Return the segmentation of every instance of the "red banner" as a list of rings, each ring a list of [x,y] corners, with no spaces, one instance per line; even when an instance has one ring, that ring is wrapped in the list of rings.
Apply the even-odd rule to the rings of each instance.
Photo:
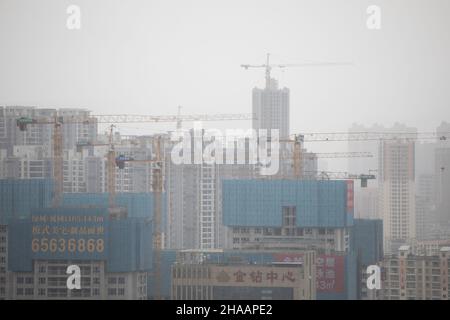
[[[354,212],[354,184],[353,180],[348,180],[347,183],[347,213],[349,214],[353,214]]]
[[[316,259],[316,278],[317,292],[326,293],[342,293],[344,290],[344,282],[345,278],[344,269],[344,256],[338,255],[318,255]],[[297,253],[287,254],[281,253],[279,254],[274,254],[273,257],[274,261],[279,262],[303,262],[303,253]]]

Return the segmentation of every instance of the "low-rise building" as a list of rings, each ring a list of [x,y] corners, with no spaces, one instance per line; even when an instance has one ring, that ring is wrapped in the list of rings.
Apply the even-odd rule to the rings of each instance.
[[[217,263],[204,261],[200,263],[179,261],[172,265],[171,298],[175,300],[249,300],[264,300],[268,299],[283,300],[314,300],[316,296],[315,265],[315,251],[303,252],[302,261],[290,262],[244,264],[240,263]]]

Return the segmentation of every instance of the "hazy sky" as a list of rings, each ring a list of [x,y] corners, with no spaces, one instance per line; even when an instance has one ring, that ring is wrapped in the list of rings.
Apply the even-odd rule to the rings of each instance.
[[[122,113],[149,114],[176,114],[178,105],[183,105],[183,113],[251,113],[251,88],[264,84],[264,71],[260,69],[244,71],[239,65],[245,63],[264,64],[266,51],[272,53],[274,63],[293,63],[309,61],[353,61],[353,66],[335,67],[293,68],[273,73],[282,86],[291,88],[291,132],[324,132],[345,130],[354,122],[370,125],[376,122],[389,125],[396,121],[418,127],[420,131],[432,130],[444,120],[450,121],[450,0],[309,0],[238,0],[217,1],[213,0],[130,0],[124,1],[102,0],[0,0],[0,105],[31,105],[57,107],[85,107],[97,114]],[[380,5],[382,12],[382,29],[375,31],[366,28],[367,7],[372,4]],[[66,28],[67,8],[71,3],[81,7],[81,30],[70,31]]]

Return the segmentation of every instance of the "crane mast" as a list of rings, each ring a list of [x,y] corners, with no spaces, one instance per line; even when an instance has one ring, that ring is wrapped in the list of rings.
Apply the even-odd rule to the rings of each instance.
[[[155,262],[154,267],[154,299],[157,300],[161,299],[161,261],[162,239],[161,225],[162,219],[162,203],[163,181],[163,165],[161,145],[161,136],[159,136],[153,141],[153,145],[155,154],[155,161],[152,170],[152,189],[154,197],[153,199],[154,203],[153,204],[154,208],[153,213],[153,254]]]
[[[109,135],[109,149],[107,155],[107,187],[109,207],[111,209],[116,206],[115,202],[116,194],[116,173],[115,160],[116,156],[113,139],[113,130],[115,126],[111,124]]]

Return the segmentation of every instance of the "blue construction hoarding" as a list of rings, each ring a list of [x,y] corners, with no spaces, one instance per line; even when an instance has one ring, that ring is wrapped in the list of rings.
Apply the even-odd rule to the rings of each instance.
[[[152,228],[150,219],[142,218],[128,218],[109,220],[108,208],[48,208],[46,209],[35,209],[28,218],[20,218],[10,219],[8,237],[9,235],[8,248],[9,255],[8,262],[8,270],[19,272],[32,272],[32,260],[102,260],[106,262],[106,271],[111,272],[121,272],[144,271],[151,269],[152,236]]]
[[[13,218],[26,217],[30,215],[32,209],[45,208],[51,206],[53,194],[53,181],[50,179],[0,179],[0,224],[8,224],[8,219]]]
[[[282,213],[283,207],[296,207],[296,223],[298,227],[345,227],[353,224],[353,190],[352,185],[346,181],[317,181],[295,180],[224,180],[222,185],[223,219],[224,225],[228,226],[271,227],[282,226]]]

